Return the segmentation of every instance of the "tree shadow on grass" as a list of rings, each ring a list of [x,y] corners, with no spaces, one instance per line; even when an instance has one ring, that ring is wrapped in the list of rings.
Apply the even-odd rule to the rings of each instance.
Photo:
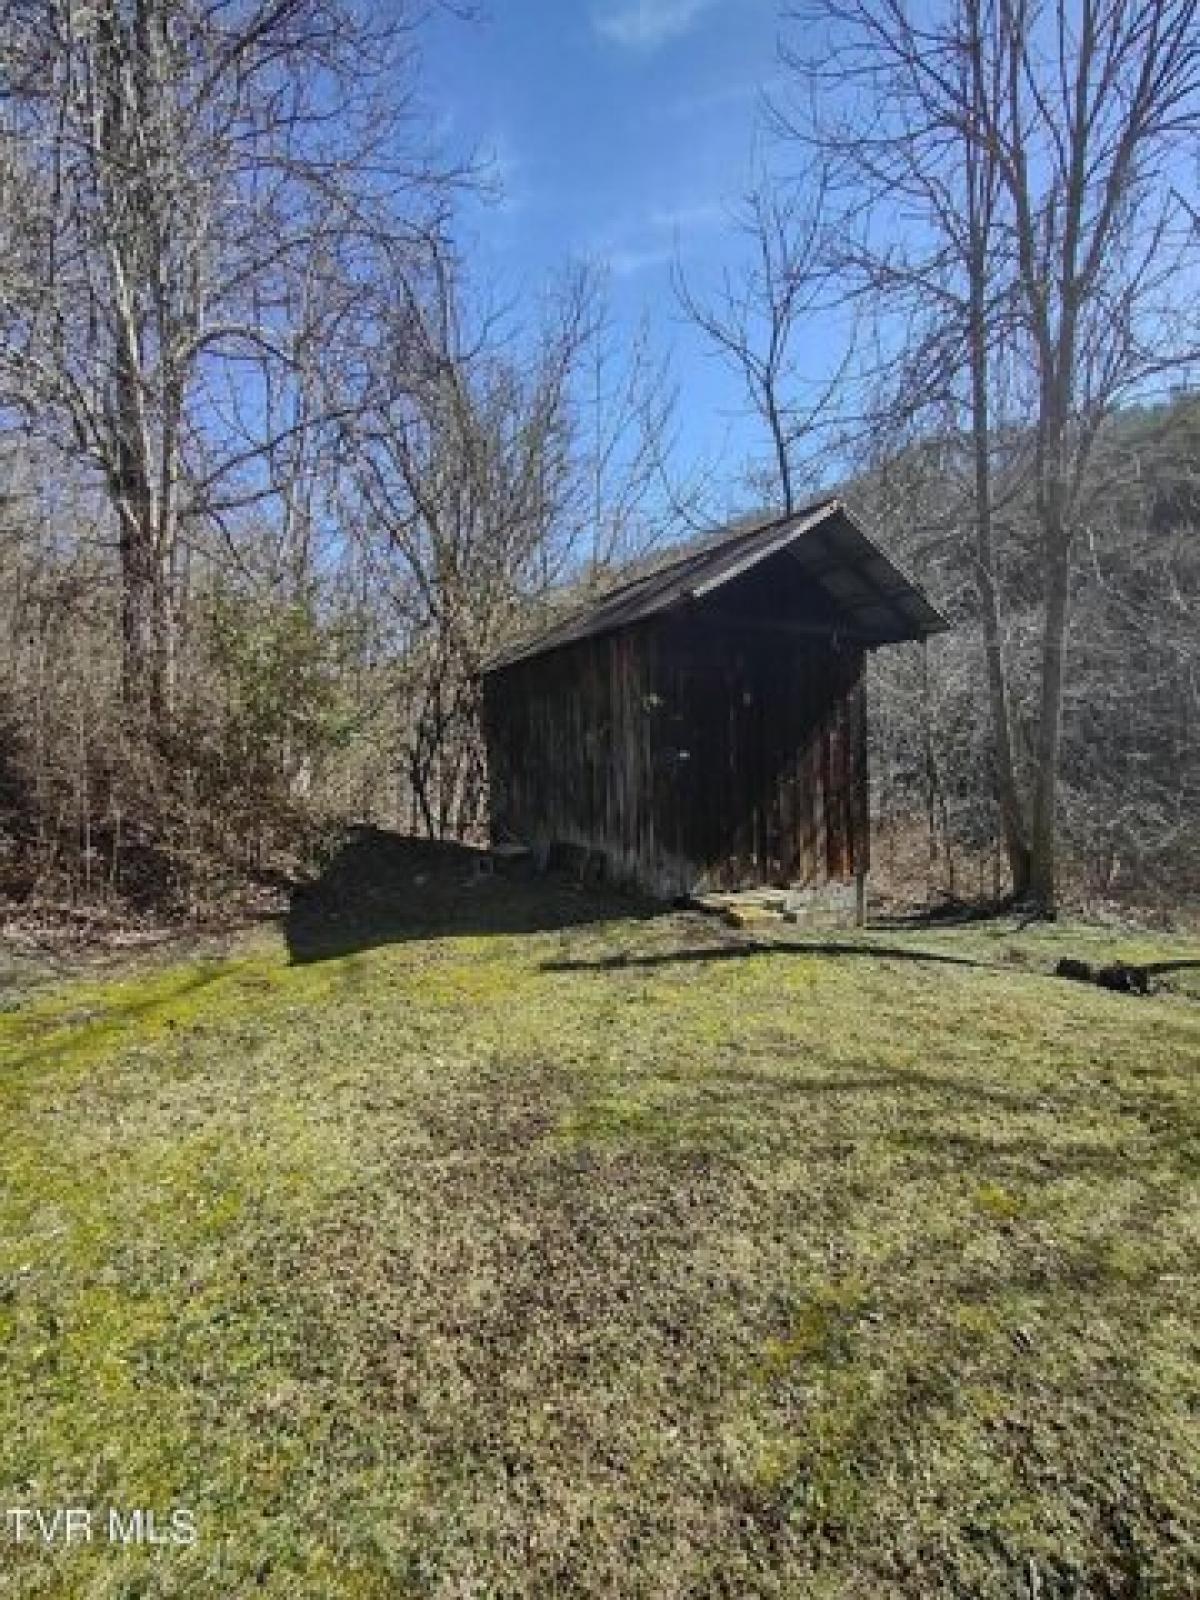
[[[662,909],[638,898],[580,886],[564,874],[537,874],[527,862],[492,872],[486,853],[462,844],[414,838],[366,827],[354,830],[314,881],[296,888],[282,926],[293,964],[327,960],[400,942],[462,936],[535,933],[661,914]]]
[[[692,947],[640,955],[619,954],[592,960],[560,960],[543,963],[543,970],[548,972],[601,971],[662,967],[673,964],[736,960],[759,956],[796,955],[819,955],[831,957],[886,959],[979,968],[996,965],[965,956],[895,946],[845,943],[833,940],[781,940],[775,941],[743,941],[736,944]]]
[[[721,962],[763,956],[814,955],[836,959],[859,958],[951,966],[1074,983],[1080,979],[1060,966],[1052,970],[900,945],[786,938],[767,940],[741,940],[735,943],[680,948],[646,954],[619,953],[594,959],[562,959],[543,963],[542,970],[557,973],[649,969],[679,964]],[[1138,996],[1153,992],[1152,985],[1200,967],[1200,960],[1181,959],[1143,964],[1120,963],[1090,973],[1086,980],[1112,992]],[[1173,990],[1169,983],[1161,986]]]

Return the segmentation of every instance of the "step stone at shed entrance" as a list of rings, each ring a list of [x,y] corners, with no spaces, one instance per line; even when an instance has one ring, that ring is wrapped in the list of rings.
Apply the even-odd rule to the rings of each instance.
[[[699,894],[688,902],[695,908],[719,915],[731,926],[742,929],[791,926],[808,927],[835,927],[855,924],[857,916],[857,898],[855,885],[831,884],[814,888],[768,889]]]

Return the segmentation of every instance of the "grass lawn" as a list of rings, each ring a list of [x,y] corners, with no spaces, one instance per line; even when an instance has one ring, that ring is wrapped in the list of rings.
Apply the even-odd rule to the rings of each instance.
[[[1123,941],[1091,929],[874,932],[770,950],[697,915],[640,916],[559,890],[488,884],[464,891],[458,922],[381,926],[345,907],[324,944],[257,936],[219,955],[23,991],[0,1016],[0,1507],[78,1507],[193,1511],[196,1543],[154,1548],[0,1537],[0,1592],[6,1597],[663,1597],[1196,1596],[1200,1582],[1200,987],[1182,967],[1153,998],[1127,997],[1047,975],[1058,954],[1184,961],[1200,951],[1166,940]]]

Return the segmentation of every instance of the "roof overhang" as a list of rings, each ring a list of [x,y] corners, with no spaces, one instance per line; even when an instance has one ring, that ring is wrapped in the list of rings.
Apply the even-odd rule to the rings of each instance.
[[[483,664],[485,675],[592,637],[608,634],[706,598],[766,561],[786,552],[828,599],[845,625],[839,630],[868,648],[927,638],[950,627],[919,586],[868,535],[839,499],[827,499],[785,518],[770,519],[742,527],[614,589],[537,636],[497,652]]]

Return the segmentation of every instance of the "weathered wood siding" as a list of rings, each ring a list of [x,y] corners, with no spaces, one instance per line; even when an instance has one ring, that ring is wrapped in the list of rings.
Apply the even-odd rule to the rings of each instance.
[[[604,852],[610,876],[665,894],[773,883],[821,884],[866,869],[868,844],[864,655],[860,646],[838,639],[812,592],[787,596],[781,625],[778,582],[731,585],[731,593],[670,616],[577,643],[499,670],[484,680],[494,836],[544,845],[563,842]]]
[[[734,888],[755,884],[816,884],[849,878],[868,865],[865,675],[862,650],[814,637],[796,637],[736,624],[718,628],[707,617],[676,621],[662,632],[659,657],[662,704],[658,746],[663,782],[657,808],[670,854],[700,870],[693,887]]]

